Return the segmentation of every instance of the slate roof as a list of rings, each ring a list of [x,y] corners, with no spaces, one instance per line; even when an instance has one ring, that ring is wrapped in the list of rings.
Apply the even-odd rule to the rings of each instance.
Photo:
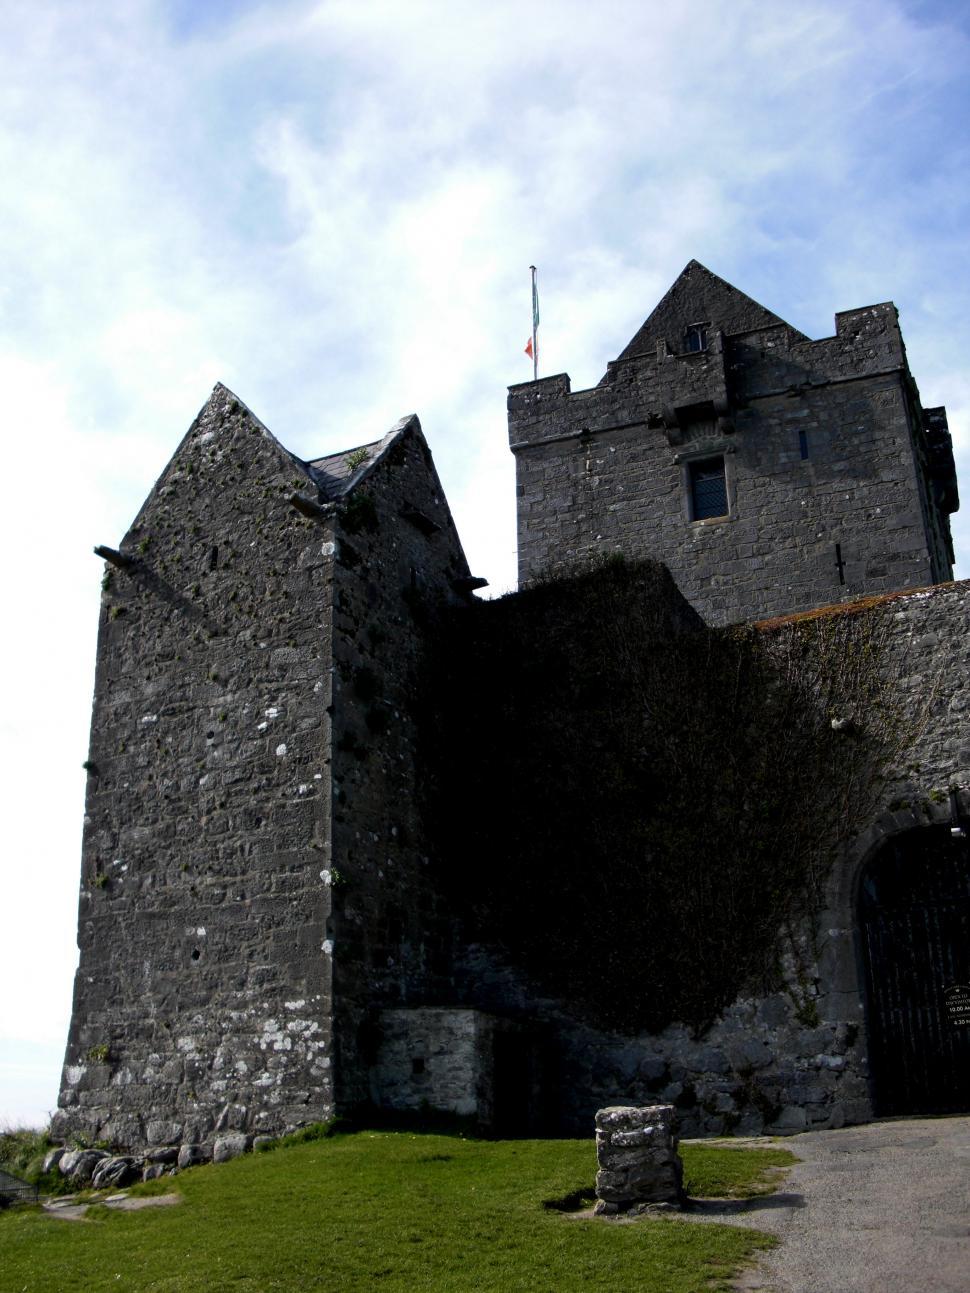
[[[308,461],[305,465],[326,500],[335,501],[344,495],[349,489],[358,473],[362,472],[376,457],[382,445],[382,440],[377,440],[366,444]],[[355,461],[362,451],[367,451],[367,460]],[[356,462],[356,466],[352,465],[352,460]]]
[[[419,420],[416,414],[410,414],[400,418],[381,439],[300,463],[319,489],[322,502],[336,502],[342,498],[363,479],[405,432],[416,432],[424,444]]]

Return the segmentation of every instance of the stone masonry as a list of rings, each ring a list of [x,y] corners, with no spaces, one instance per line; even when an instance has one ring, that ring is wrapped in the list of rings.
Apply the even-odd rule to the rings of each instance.
[[[866,1033],[866,1001],[862,990],[856,896],[861,868],[883,843],[906,831],[946,827],[950,821],[949,786],[957,786],[961,813],[970,818],[970,741],[965,716],[970,705],[970,580],[887,596],[868,608],[875,637],[885,634],[885,655],[902,708],[916,717],[916,741],[888,768],[875,815],[858,823],[857,834],[833,865],[817,933],[804,965],[788,967],[788,982],[774,991],[742,994],[701,1037],[679,1022],[653,1034],[623,1035],[578,1019],[567,1001],[540,994],[495,944],[474,943],[460,950],[458,993],[478,1008],[523,1021],[542,1021],[547,1070],[555,1076],[545,1095],[555,1107],[553,1122],[569,1134],[583,1135],[598,1108],[618,1103],[641,1106],[668,1102],[676,1107],[683,1136],[781,1134],[868,1121],[873,1115]],[[758,626],[768,636],[785,633],[791,621],[784,618]],[[830,609],[833,617],[858,613],[848,607]]]
[[[494,1110],[494,1058],[495,1034],[504,1021],[476,1010],[436,1007],[383,1010],[380,1020],[380,1044],[372,1074],[371,1098],[376,1107],[412,1113],[428,1108],[471,1120],[486,1128],[492,1125]]]
[[[679,1206],[683,1197],[683,1166],[677,1150],[676,1111],[670,1104],[645,1107],[616,1106],[599,1109],[595,1117],[598,1170],[596,1179],[597,1213],[607,1215],[635,1210],[644,1206],[668,1205]]]

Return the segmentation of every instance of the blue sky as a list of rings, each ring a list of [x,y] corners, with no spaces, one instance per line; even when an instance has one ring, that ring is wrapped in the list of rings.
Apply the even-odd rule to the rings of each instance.
[[[41,1121],[54,1102],[70,1002],[83,786],[100,576],[91,545],[117,542],[215,381],[224,380],[295,453],[312,456],[378,437],[406,412],[420,413],[474,569],[500,591],[514,583],[513,477],[505,430],[505,386],[528,378],[529,263],[539,265],[542,297],[541,372],[569,371],[575,389],[596,381],[686,262],[694,256],[812,336],[831,334],[834,311],[895,299],[924,404],[947,404],[964,478],[970,482],[970,328],[967,305],[970,6],[881,0],[696,3],[467,0],[292,0],[288,3],[6,0],[0,20],[0,380],[7,422],[0,512],[7,628],[3,641],[8,692],[2,715],[5,916],[0,969],[0,1119]],[[955,517],[962,574],[970,574],[970,529]]]

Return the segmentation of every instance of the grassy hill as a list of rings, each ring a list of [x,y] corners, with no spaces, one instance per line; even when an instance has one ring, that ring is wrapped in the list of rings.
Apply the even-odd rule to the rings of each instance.
[[[182,1197],[178,1205],[126,1213],[93,1206],[81,1222],[47,1216],[38,1208],[15,1208],[0,1215],[0,1289],[5,1293],[98,1293],[103,1290],[166,1293],[268,1293],[273,1290],[365,1291],[492,1290],[561,1293],[591,1289],[645,1293],[711,1293],[772,1240],[759,1232],[665,1217],[619,1223],[567,1214],[560,1201],[591,1194],[596,1155],[591,1141],[476,1141],[455,1136],[363,1130],[188,1171],[163,1182]],[[683,1146],[687,1186],[695,1197],[759,1192],[773,1167],[793,1160],[787,1150]]]

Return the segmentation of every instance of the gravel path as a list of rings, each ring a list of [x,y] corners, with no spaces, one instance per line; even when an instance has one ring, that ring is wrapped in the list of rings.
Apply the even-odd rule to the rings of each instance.
[[[733,1224],[752,1226],[776,1234],[782,1243],[739,1282],[739,1289],[777,1293],[970,1293],[970,1117],[892,1120],[841,1130],[806,1133],[783,1140],[800,1159],[775,1195],[738,1204],[701,1203],[696,1215]]]

